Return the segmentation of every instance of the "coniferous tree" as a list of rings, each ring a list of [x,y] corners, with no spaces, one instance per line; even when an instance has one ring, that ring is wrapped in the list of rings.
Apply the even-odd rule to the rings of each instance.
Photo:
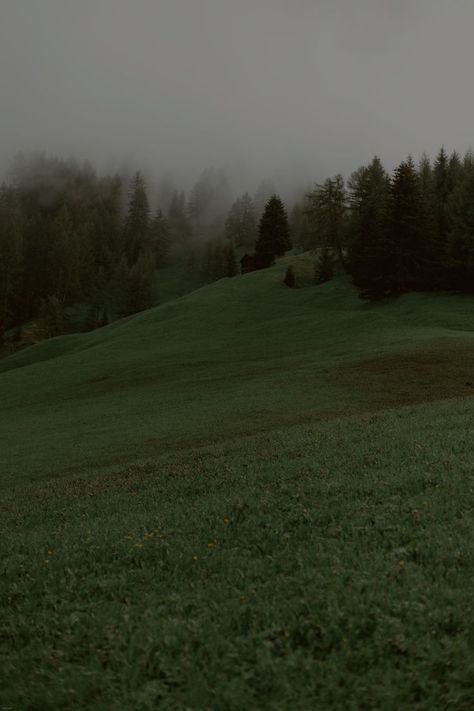
[[[379,298],[385,294],[387,286],[385,282],[388,266],[388,246],[386,229],[387,207],[389,191],[389,179],[379,158],[375,157],[369,166],[361,168],[352,174],[348,182],[350,211],[349,226],[349,252],[348,267],[354,283],[363,298]]]
[[[129,266],[135,264],[141,251],[148,247],[150,214],[150,211],[145,182],[143,177],[139,171],[134,176],[131,183],[128,211],[124,228],[125,250],[127,257]]]
[[[259,224],[259,232],[256,244],[256,249],[255,256],[257,268],[264,268],[270,266],[274,261],[276,256],[282,256],[291,248],[290,233],[287,213],[282,201],[277,195],[273,195],[268,202]]]
[[[396,295],[407,291],[425,288],[427,270],[429,262],[428,246],[426,239],[426,217],[418,174],[410,157],[396,169],[391,181],[387,215],[387,256],[389,260],[387,266],[386,283],[390,293]]]
[[[474,291],[474,170],[469,170],[466,174],[464,179],[452,193],[448,204],[450,229],[448,234],[445,255],[446,284],[448,288],[470,292]]]
[[[326,180],[323,184],[318,184],[314,190],[307,196],[308,202],[307,212],[314,225],[318,245],[331,250],[341,266],[345,265],[344,247],[347,210],[347,199],[343,176],[338,174],[335,178]]]
[[[449,167],[449,159],[443,147],[440,151],[435,161],[433,171],[434,216],[435,222],[435,235],[437,250],[441,253],[445,250],[447,237],[449,226],[448,203],[451,190],[450,184]]]

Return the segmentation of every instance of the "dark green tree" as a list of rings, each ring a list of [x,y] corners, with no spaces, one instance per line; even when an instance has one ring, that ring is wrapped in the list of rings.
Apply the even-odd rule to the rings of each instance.
[[[474,292],[474,170],[470,170],[462,181],[452,193],[448,204],[449,208],[449,216],[450,230],[448,234],[445,255],[446,284],[449,288],[471,292]]]
[[[307,195],[308,204],[307,212],[314,226],[318,246],[331,250],[340,266],[345,267],[345,243],[347,208],[347,199],[343,175],[337,175],[332,179],[328,179],[322,184],[318,184],[312,192]]]
[[[288,218],[283,202],[277,195],[273,195],[268,202],[266,206],[262,217],[259,224],[259,230],[255,254],[257,268],[264,268],[270,266],[274,261],[276,256],[282,256],[292,247],[290,239],[290,234]]]
[[[354,283],[363,298],[376,299],[385,295],[387,288],[386,279],[389,266],[388,252],[389,248],[386,224],[390,181],[379,158],[375,157],[369,166],[361,168],[352,174],[348,182],[350,211],[349,226],[349,249],[348,268]],[[323,265],[327,264],[327,259],[323,259]],[[326,273],[325,267],[321,270]]]
[[[426,217],[419,178],[411,157],[396,169],[391,181],[387,215],[387,255],[388,259],[386,279],[386,284],[390,293],[396,295],[407,291],[426,288],[427,274],[429,267],[429,261]]]
[[[141,251],[148,247],[150,219],[150,211],[145,182],[143,177],[140,172],[137,172],[132,179],[130,187],[128,211],[125,222],[124,229],[124,234],[125,250],[129,266],[135,264]]]

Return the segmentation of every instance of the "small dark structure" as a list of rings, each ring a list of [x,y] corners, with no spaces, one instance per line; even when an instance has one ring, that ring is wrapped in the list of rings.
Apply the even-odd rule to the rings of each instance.
[[[246,254],[240,259],[241,269],[241,273],[244,274],[256,270],[255,255]]]

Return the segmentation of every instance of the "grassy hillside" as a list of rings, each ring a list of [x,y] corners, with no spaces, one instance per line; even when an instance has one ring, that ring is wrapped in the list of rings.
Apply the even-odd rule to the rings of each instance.
[[[321,286],[289,290],[281,284],[288,258],[267,271],[222,281],[91,334],[62,338],[41,344],[0,362],[3,583],[1,587],[0,660],[6,673],[0,692],[1,703],[23,709],[125,709],[472,708],[474,701],[470,656],[474,627],[471,592],[474,567],[472,441],[470,425],[474,411],[473,299],[446,295],[414,295],[374,307],[360,301],[344,278]],[[303,254],[296,264],[301,283],[311,264]]]

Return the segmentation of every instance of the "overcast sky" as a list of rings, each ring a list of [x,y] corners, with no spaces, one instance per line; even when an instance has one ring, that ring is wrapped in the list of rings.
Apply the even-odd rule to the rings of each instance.
[[[258,177],[319,179],[340,171],[346,174],[378,153],[390,169],[409,153],[435,152],[441,144],[464,151],[474,143],[474,96],[472,74],[474,63],[474,0],[165,0],[0,0],[0,76],[1,120],[0,163],[20,150],[41,149],[59,155],[90,159],[97,166],[129,158],[157,171],[168,170],[192,177],[205,166],[246,166]]]

